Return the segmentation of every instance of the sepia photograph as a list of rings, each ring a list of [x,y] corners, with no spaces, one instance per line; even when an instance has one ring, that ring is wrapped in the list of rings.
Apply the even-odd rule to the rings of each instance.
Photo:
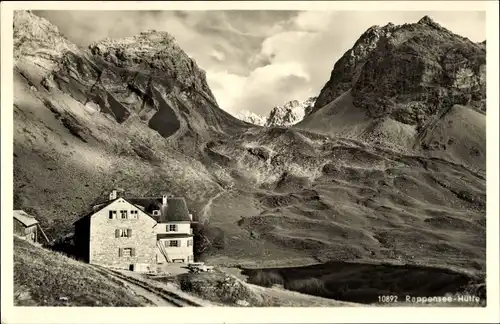
[[[72,9],[70,2],[37,8],[9,7],[7,31],[2,21],[2,41],[12,38],[9,65],[5,64],[2,44],[2,84],[10,83],[2,93],[2,246],[8,239],[11,258],[5,262],[2,247],[2,283],[9,282],[11,293],[1,296],[16,317],[32,307],[109,309],[126,308],[145,314],[143,307],[254,309],[255,315],[267,308],[314,312],[323,307],[357,313],[353,307],[382,310],[388,315],[402,308],[415,307],[413,319],[433,308],[448,311],[498,309],[498,134],[487,135],[487,130],[498,133],[498,85],[486,95],[490,72],[498,75],[498,40],[489,38],[488,26],[498,30],[498,12],[495,21],[488,20],[487,3],[459,11],[452,1],[443,1],[441,8],[420,6],[418,10],[367,9],[351,0],[351,10],[336,10],[334,1],[324,1],[322,10],[309,5],[266,7],[266,1],[231,7],[231,1],[205,1],[206,11],[189,4],[151,7],[117,1],[87,2]],[[488,233],[496,249],[488,263],[497,263],[487,275],[487,211],[495,226]],[[223,322],[260,321],[251,318],[229,317]],[[494,71],[487,60],[487,49],[495,52]],[[4,174],[11,172],[12,183],[4,183]],[[4,268],[10,267],[11,278],[4,278]],[[18,324],[2,316],[2,322]],[[486,283],[496,276],[493,287]],[[7,151],[3,138],[9,136]]]

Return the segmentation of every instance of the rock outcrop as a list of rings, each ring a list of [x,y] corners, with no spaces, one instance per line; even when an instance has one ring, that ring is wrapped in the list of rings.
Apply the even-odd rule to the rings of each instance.
[[[477,44],[442,27],[427,16],[416,23],[397,26],[390,24],[382,27],[374,26],[367,30],[354,45],[335,65],[330,78],[322,90],[314,107],[314,112],[338,97],[347,90],[352,89],[353,104],[364,110],[368,115],[374,118],[388,116],[400,123],[422,127],[433,114],[450,108],[455,104],[471,106],[482,111],[486,110],[485,104],[486,90],[485,84],[486,58],[485,45]]]
[[[353,86],[353,103],[363,109],[372,117],[390,116],[391,118],[404,124],[415,125],[420,129],[435,114],[443,114],[455,104],[471,106],[485,112],[486,86],[486,53],[484,48],[442,27],[426,16],[416,24],[404,25],[392,31],[391,36],[383,38],[369,56],[361,71],[360,76]]]
[[[397,27],[391,23],[383,27],[377,26],[372,26],[364,33],[360,37],[355,43],[353,47],[344,54],[335,64],[330,77],[318,96],[313,108],[312,113],[332,101],[351,88],[356,81],[361,70],[368,57],[377,46],[381,38],[390,36],[392,31]]]
[[[78,52],[79,50],[77,46],[73,44],[60,33],[58,28],[45,19],[35,15],[30,11],[22,11],[18,10],[14,11],[13,24],[13,34],[14,60],[28,58],[34,61],[43,68],[48,69],[52,68],[66,51]]]

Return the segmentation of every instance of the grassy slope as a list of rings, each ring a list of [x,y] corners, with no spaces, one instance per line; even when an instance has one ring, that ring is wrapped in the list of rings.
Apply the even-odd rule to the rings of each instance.
[[[484,267],[485,239],[485,182],[483,177],[461,166],[446,161],[399,153],[354,141],[334,139],[292,130],[283,131],[269,130],[254,134],[245,134],[232,140],[214,145],[211,150],[232,160],[237,160],[240,167],[239,175],[247,184],[214,200],[210,222],[225,231],[226,247],[212,261],[227,261],[231,258],[239,263],[256,263],[269,262],[269,266],[296,262],[307,263],[334,260],[396,260],[417,264],[454,266],[481,271]],[[268,153],[259,156],[246,152],[245,146]]]
[[[417,144],[426,149],[426,153],[431,156],[442,157],[452,161],[457,161],[474,169],[485,171],[486,143],[486,119],[485,114],[477,111],[466,106],[455,105],[448,110],[442,117],[431,123],[428,127],[421,135]]]
[[[145,305],[146,301],[132,294],[118,282],[97,272],[92,266],[76,261],[65,256],[42,248],[15,237],[14,242],[14,305],[19,306],[124,306],[129,307]],[[59,300],[60,297],[68,297],[67,301]]]
[[[366,116],[362,109],[355,106],[352,101],[351,90],[347,92],[309,116],[293,127],[297,129],[312,131],[334,137],[340,137],[363,141],[369,144],[382,145],[386,147],[408,153],[415,152],[426,156],[442,158],[457,163],[462,164],[470,168],[484,173],[485,169],[486,143],[486,119],[485,114],[466,106],[454,105],[445,114],[436,116],[418,133],[414,126],[406,125],[390,118],[372,119]]]

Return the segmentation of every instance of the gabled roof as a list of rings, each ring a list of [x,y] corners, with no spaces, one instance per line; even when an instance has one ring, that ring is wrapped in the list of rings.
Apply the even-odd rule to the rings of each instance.
[[[14,210],[13,212],[14,218],[18,220],[20,222],[25,226],[28,227],[38,224],[38,221],[32,216],[28,214],[22,210]]]
[[[151,216],[154,218],[160,223],[168,222],[191,221],[191,219],[187,205],[185,199],[182,197],[167,197],[167,209],[163,208],[162,203],[162,198],[152,197],[136,197],[132,198],[126,198],[131,202],[137,205],[142,206],[149,211],[156,209],[161,211],[161,217]]]
[[[185,199],[182,197],[167,197],[167,206],[162,206],[162,198],[154,197],[124,197],[122,196],[110,201],[100,202],[93,206],[93,210],[74,222],[74,224],[85,218],[90,216],[98,212],[118,199],[123,199],[132,205],[136,207],[152,218],[158,223],[175,222],[190,222],[192,221]],[[152,215],[153,210],[161,210],[161,215],[159,216]]]
[[[123,197],[118,197],[114,199],[104,203],[100,203],[97,205],[92,206],[98,208],[94,209],[80,218],[73,222],[73,225],[78,222],[88,217],[90,217],[98,212],[108,206],[112,203],[119,199],[122,199],[141,210],[144,213],[150,217],[154,219],[153,220],[157,221],[157,219],[137,205],[132,202],[128,199]]]
[[[185,199],[181,197],[175,197],[171,198],[168,198],[167,203],[167,221],[191,221],[191,220]]]

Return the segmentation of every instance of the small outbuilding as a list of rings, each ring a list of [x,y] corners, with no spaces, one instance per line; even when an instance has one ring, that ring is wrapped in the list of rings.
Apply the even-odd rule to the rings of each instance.
[[[33,242],[37,242],[38,238],[37,228],[39,223],[34,217],[28,214],[22,210],[14,210],[14,234],[20,237]]]

